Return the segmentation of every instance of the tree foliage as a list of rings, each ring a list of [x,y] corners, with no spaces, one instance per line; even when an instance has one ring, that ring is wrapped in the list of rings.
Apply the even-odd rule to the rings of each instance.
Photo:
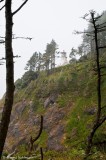
[[[39,51],[39,53],[36,52],[34,53],[33,54],[28,61],[26,65],[25,70],[36,71],[36,70],[40,70],[40,67],[42,55]]]
[[[46,45],[46,49],[44,54],[39,53],[41,52],[36,52],[31,56],[26,65],[25,70],[38,71],[45,70],[49,70],[55,68],[55,56],[56,58],[55,54],[57,49],[57,45],[55,41],[53,39],[51,42]]]

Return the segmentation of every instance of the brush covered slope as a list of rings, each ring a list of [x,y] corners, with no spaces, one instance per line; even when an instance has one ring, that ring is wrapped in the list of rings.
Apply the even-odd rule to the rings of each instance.
[[[43,131],[40,137],[34,144],[34,152],[38,152],[39,148],[42,147],[44,152],[45,156],[54,158],[57,157],[66,157],[62,159],[82,159],[84,155],[84,151],[86,146],[86,141],[90,131],[94,122],[97,109],[97,78],[94,68],[93,70],[94,63],[88,60],[87,61],[74,63],[61,67],[56,68],[50,72],[43,71],[38,74],[38,73],[32,71],[28,71],[24,74],[22,78],[17,80],[15,83],[16,87],[15,92],[14,104],[12,114],[5,146],[5,152],[11,152],[17,149],[17,155],[26,155],[29,150],[29,145],[30,137],[36,137],[39,131],[40,123],[40,115],[43,115],[44,119],[43,127]],[[105,150],[106,152],[106,123],[104,123],[98,130],[95,135],[93,141],[94,145],[92,149],[93,154],[91,159],[105,159],[106,157]],[[106,102],[106,77],[104,76],[102,79],[102,105],[104,106]],[[1,109],[2,113],[3,98],[0,103]],[[105,108],[103,110],[103,114],[106,113]],[[105,75],[105,69],[103,71]]]

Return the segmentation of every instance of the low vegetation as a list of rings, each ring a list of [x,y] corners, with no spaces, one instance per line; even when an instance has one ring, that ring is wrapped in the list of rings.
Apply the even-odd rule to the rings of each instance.
[[[84,151],[86,146],[87,137],[93,124],[95,117],[97,102],[96,87],[95,83],[96,77],[95,72],[92,67],[93,65],[92,61],[88,60],[83,62],[77,61],[76,65],[71,64],[61,67],[55,69],[53,73],[46,76],[47,73],[44,71],[41,72],[37,78],[33,79],[33,75],[28,83],[26,88],[21,85],[25,81],[18,81],[18,87],[16,82],[16,87],[15,98],[14,103],[16,104],[24,99],[27,101],[31,101],[32,108],[35,115],[40,115],[41,114],[45,115],[48,109],[54,106],[64,110],[67,110],[63,120],[65,124],[64,139],[62,143],[64,147],[64,151],[58,152],[54,150],[48,150],[46,144],[48,137],[48,133],[45,131],[43,132],[41,138],[35,144],[39,146],[38,150],[33,152],[39,155],[39,147],[44,147],[43,148],[44,154],[44,159],[48,159],[52,158],[55,160],[62,160],[67,158],[67,160],[79,160],[83,159],[84,155]],[[105,155],[106,149],[106,124],[104,123],[98,130],[95,135],[93,142],[94,144],[92,150],[93,154],[89,157],[93,160],[98,159],[106,159],[106,153]],[[55,101],[55,105],[51,104],[46,108],[44,108],[44,103],[47,98],[52,95],[56,95],[57,97]],[[28,152],[25,148],[25,144],[18,146],[18,156],[28,156]],[[106,77],[104,76],[102,81],[102,85],[103,99],[102,103],[105,104],[105,97]],[[27,121],[29,104],[23,112],[20,119]],[[33,127],[30,132],[34,136]],[[26,74],[21,78],[23,79]],[[104,73],[106,72],[104,69]]]

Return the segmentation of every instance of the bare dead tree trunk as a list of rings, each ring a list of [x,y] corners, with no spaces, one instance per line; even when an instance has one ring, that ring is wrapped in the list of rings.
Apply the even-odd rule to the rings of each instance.
[[[10,0],[6,0],[5,3],[5,11],[6,25],[5,42],[5,52],[6,56],[5,54],[6,62],[6,91],[5,102],[3,110],[1,122],[0,127],[0,160],[1,158],[4,146],[5,141],[7,134],[9,124],[10,120],[10,118],[13,102],[14,86],[14,67],[13,58],[12,41],[12,24],[13,26],[12,18],[11,7],[12,1]]]
[[[6,67],[6,92],[5,101],[3,109],[1,121],[0,126],[0,160],[2,155],[2,154],[6,138],[8,130],[8,128],[10,120],[11,113],[13,104],[14,94],[14,68],[13,57],[12,42],[12,36],[13,16],[14,15],[26,4],[28,0],[25,0],[22,4],[16,11],[12,13],[12,0],[5,0],[5,1],[5,6],[4,4],[5,10],[5,18],[6,22],[5,41],[5,51]],[[4,0],[1,0],[0,2],[3,1],[4,1]]]
[[[98,30],[96,24],[96,20],[97,20],[94,16],[95,13],[93,12],[89,13],[91,14],[91,19],[94,29],[95,45],[96,49],[95,47],[96,53],[96,58],[97,74],[97,98],[98,102],[97,111],[96,119],[94,123],[93,127],[88,138],[86,152],[85,151],[86,155],[85,159],[89,156],[93,142],[93,138],[96,131],[103,123],[106,119],[106,117],[102,117],[101,114],[101,108],[102,110],[101,103],[101,69],[99,59],[99,53],[98,38]]]
[[[43,130],[43,116],[41,116],[40,128],[39,131],[38,135],[34,138],[33,139],[31,135],[30,142],[30,146],[29,153],[30,155],[33,150],[35,140],[36,142],[37,140],[40,136]]]

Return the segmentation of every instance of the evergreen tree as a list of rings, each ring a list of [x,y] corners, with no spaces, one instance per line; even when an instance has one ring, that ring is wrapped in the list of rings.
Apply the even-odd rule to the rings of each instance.
[[[39,72],[40,68],[42,55],[39,51],[39,53],[36,52],[34,53],[33,54],[30,58],[26,65],[25,70],[29,70],[34,71],[38,70]]]
[[[43,57],[44,65],[46,69],[47,70],[55,68],[55,53],[57,49],[57,45],[55,41],[53,39],[51,42],[47,44],[45,53],[44,53]]]

